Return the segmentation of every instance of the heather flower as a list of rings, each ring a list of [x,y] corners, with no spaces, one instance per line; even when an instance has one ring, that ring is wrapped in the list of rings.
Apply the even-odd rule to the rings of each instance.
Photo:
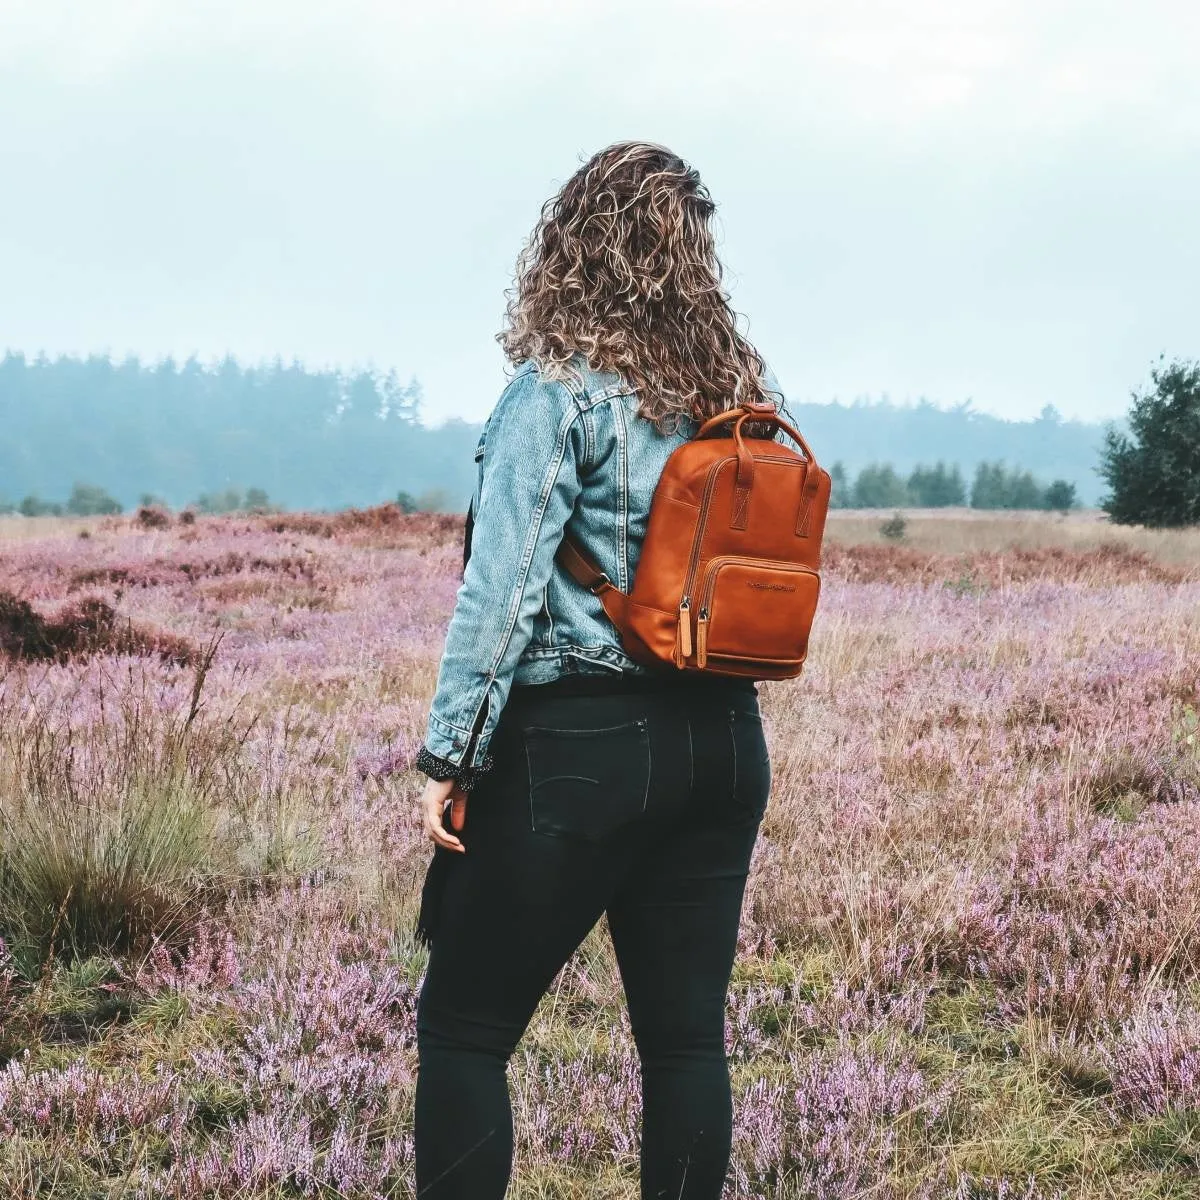
[[[1077,1083],[1111,1084],[1111,1095],[1070,1113],[1084,1130],[1195,1111],[1200,841],[1195,749],[1178,736],[1179,711],[1200,702],[1194,623],[1200,582],[1125,550],[932,554],[910,547],[831,546],[805,678],[761,688],[775,784],[747,884],[726,1035],[736,1097],[731,1200],[795,1195],[893,1200],[914,1165],[932,1168],[950,1137],[980,1138],[973,1091],[991,1063],[978,1043],[1014,1047],[1003,1070],[1022,1072],[1023,1032],[1081,1047]],[[211,518],[150,530],[124,517],[87,538],[21,540],[0,555],[0,588],[49,616],[92,594],[121,621],[203,645],[223,633],[198,697],[195,670],[117,644],[81,660],[0,668],[0,789],[37,769],[71,785],[62,793],[103,802],[133,773],[170,761],[164,731],[187,726],[184,773],[201,788],[228,874],[187,906],[186,937],[151,937],[119,961],[124,1009],[91,1023],[96,990],[58,995],[59,974],[27,990],[0,948],[0,1048],[17,1057],[0,1068],[0,1140],[68,1169],[99,1195],[120,1179],[145,1200],[225,1200],[293,1194],[391,1198],[410,1188],[416,999],[422,960],[404,933],[430,849],[413,808],[421,781],[410,769],[462,563],[455,517],[408,518],[387,506],[366,512]],[[511,1063],[519,1174],[549,1193],[636,1171],[641,1078],[611,950],[600,936],[555,984],[561,1003],[538,1018]],[[918,1200],[1051,1200],[1040,1180],[931,1175]],[[0,1192],[25,1183],[0,1152]],[[79,1021],[55,1017],[52,1004],[81,1005]]]
[[[1171,996],[1160,996],[1156,1002],[1124,1020],[1115,1039],[1100,1039],[1096,1050],[1099,1062],[1107,1069],[1112,1085],[1111,1104],[1118,1113],[1141,1117],[1163,1116],[1173,1111],[1200,1112],[1200,1009],[1179,1003]]]
[[[161,1068],[149,1079],[110,1075],[79,1060],[63,1068],[29,1072],[23,1061],[13,1060],[0,1074],[0,1133],[10,1137],[19,1131],[63,1135],[75,1139],[87,1138],[105,1146],[146,1128],[177,1137],[192,1117],[192,1109],[175,1076]]]
[[[804,1056],[788,1055],[786,1075],[776,1083],[761,1079],[750,1085],[735,1113],[734,1192],[748,1200],[767,1200],[786,1182],[790,1193],[826,1200],[856,1197],[884,1186],[902,1137],[918,1137],[934,1128],[946,1114],[953,1095],[951,1083],[933,1084],[916,1065],[911,1053],[890,1037],[879,1047],[842,1042],[832,1051]]]
[[[1056,820],[1033,821],[1012,852],[1005,877],[983,882],[961,924],[961,964],[967,972],[990,980],[1005,991],[1004,1009],[1015,1018],[1027,1011],[1049,1015],[1074,1028],[1128,1011],[1142,981],[1157,978],[1192,979],[1200,968],[1200,953],[1194,940],[1180,934],[1200,919],[1200,859],[1199,804],[1150,809],[1133,823],[1095,816],[1075,830]]]

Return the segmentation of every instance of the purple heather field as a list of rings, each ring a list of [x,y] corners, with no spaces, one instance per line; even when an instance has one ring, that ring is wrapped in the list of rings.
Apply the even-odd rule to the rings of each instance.
[[[736,1109],[729,1200],[1024,1200],[1200,1196],[1200,586],[1193,544],[1036,522],[925,522],[891,545],[864,518],[831,518],[823,595],[805,676],[760,689],[774,767],[774,789],[753,864],[726,1024]],[[423,777],[411,770],[460,573],[461,519],[384,508],[335,514],[119,517],[0,528],[0,1196],[84,1198],[365,1198],[411,1196],[411,1104],[415,1078],[414,1009],[426,955],[410,934],[429,848],[414,810]],[[553,985],[509,1068],[518,1142],[513,1198],[636,1198],[640,1076],[614,961],[601,922]]]

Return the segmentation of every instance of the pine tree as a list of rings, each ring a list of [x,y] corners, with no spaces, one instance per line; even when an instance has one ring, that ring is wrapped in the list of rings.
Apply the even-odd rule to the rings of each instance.
[[[1115,523],[1163,527],[1177,527],[1200,523],[1200,362],[1175,361],[1151,371],[1153,388],[1141,395],[1134,393],[1127,435],[1108,429],[1098,471],[1112,489],[1101,505]]]

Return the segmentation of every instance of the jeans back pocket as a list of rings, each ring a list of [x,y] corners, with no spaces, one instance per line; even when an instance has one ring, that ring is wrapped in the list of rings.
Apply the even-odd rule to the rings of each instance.
[[[730,806],[743,817],[755,821],[760,821],[764,816],[769,800],[772,772],[765,736],[757,706],[744,706],[734,704],[727,709],[733,769],[733,782]]]
[[[522,728],[528,765],[531,829],[542,834],[591,840],[601,839],[644,813],[649,792],[651,761],[647,720],[641,718],[599,728],[564,728],[530,725]]]

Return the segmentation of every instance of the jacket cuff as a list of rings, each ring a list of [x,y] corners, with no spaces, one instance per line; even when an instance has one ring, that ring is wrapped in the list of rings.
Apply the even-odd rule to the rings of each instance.
[[[495,759],[489,754],[485,754],[479,763],[474,765],[456,764],[433,754],[426,746],[422,746],[413,761],[413,766],[430,778],[439,781],[454,780],[462,791],[469,792],[476,785],[478,781],[492,769]]]

